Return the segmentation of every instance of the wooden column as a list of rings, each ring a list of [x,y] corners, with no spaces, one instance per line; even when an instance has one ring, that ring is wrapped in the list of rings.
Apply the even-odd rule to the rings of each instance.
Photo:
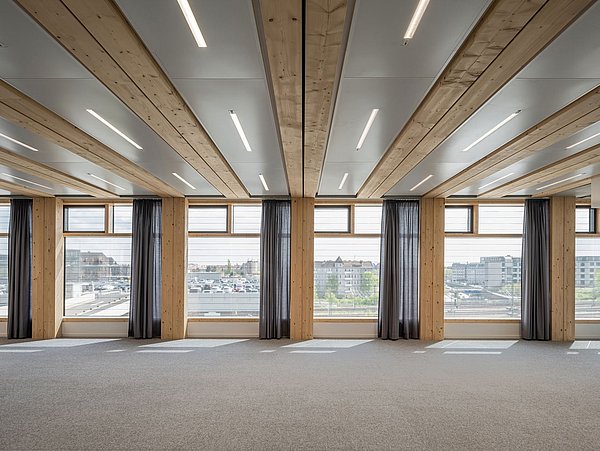
[[[33,339],[49,339],[59,337],[63,315],[64,281],[64,250],[63,227],[63,201],[55,198],[33,198],[33,206],[32,231],[33,235],[32,244],[32,335]]]
[[[314,198],[292,198],[291,203],[291,275],[290,282],[291,288],[290,311],[290,339],[295,340],[311,339],[313,335],[314,269]]]
[[[420,297],[419,312],[420,340],[440,340],[444,338],[444,215],[445,200],[441,198],[422,198],[420,208]]]
[[[550,198],[551,227],[550,232],[551,279],[551,340],[556,341],[569,341],[574,339],[575,335],[575,212],[576,206],[574,197],[564,197],[556,196]]]
[[[162,198],[162,311],[161,338],[169,340],[186,338],[187,326],[187,229],[188,201],[184,198],[170,198]]]

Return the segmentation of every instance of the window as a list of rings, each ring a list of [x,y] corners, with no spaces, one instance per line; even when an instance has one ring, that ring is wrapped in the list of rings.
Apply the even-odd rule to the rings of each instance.
[[[10,204],[0,204],[0,317],[4,317],[8,316],[8,236],[8,227],[10,211]]]
[[[260,297],[260,225],[263,206],[255,204],[209,206],[190,206],[190,215],[200,212],[206,217],[217,218],[212,224],[205,221],[203,226],[199,227],[199,222],[189,221],[188,256],[188,316],[193,317],[258,317]],[[232,216],[232,223],[228,224],[227,217]],[[198,228],[203,228],[203,232],[198,232]]]
[[[216,232],[225,233],[228,229],[228,206],[189,206],[188,225],[189,232],[200,232],[209,233]]]
[[[116,205],[108,204],[101,207],[91,207],[65,206],[65,271],[64,314],[68,317],[127,317],[129,313],[131,270],[131,239],[132,209],[131,205]],[[113,219],[111,230],[104,231],[104,225],[109,223],[106,216],[112,212]],[[88,232],[98,232],[96,236],[89,236]],[[104,224],[99,231],[99,224]],[[100,218],[98,212],[103,212]]]
[[[576,261],[575,270],[575,315],[576,319],[600,319],[600,237],[577,237],[575,257]]]
[[[445,206],[445,232],[450,233],[472,233],[472,206]]]
[[[496,205],[484,204],[472,206],[477,212],[479,217],[478,228],[471,237],[460,237],[447,234],[445,240],[445,269],[444,306],[446,318],[503,319],[520,319],[522,227],[523,229],[523,205]]]
[[[377,317],[379,290],[380,241],[382,205],[353,205],[338,207],[315,207],[314,274],[314,314],[315,318],[326,317]],[[317,210],[322,210],[321,217],[321,227],[317,228]],[[327,230],[329,236],[320,236],[318,232]],[[333,233],[334,229],[338,231],[338,237]],[[354,217],[354,222],[349,221]]]
[[[595,212],[596,210],[589,207],[582,207],[578,206],[576,209],[576,233],[595,233]]]

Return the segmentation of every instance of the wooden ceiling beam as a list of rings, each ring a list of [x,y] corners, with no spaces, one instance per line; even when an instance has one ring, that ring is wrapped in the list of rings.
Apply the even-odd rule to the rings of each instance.
[[[113,1],[109,0],[16,0],[18,4],[120,100],[168,144],[209,183],[225,196],[231,198],[250,197],[246,189],[199,121]]]
[[[481,198],[500,198],[533,186],[536,186],[559,177],[567,175],[600,162],[600,144],[599,144],[558,161],[545,166],[519,178],[487,191],[479,196]]]
[[[331,115],[337,89],[336,83],[345,51],[344,32],[349,0],[307,0],[306,5],[305,43],[304,136],[304,197],[315,197],[318,189],[325,158],[328,136],[331,123]]]
[[[595,88],[589,92],[546,119],[533,126],[515,138],[462,171],[439,185],[427,193],[425,197],[448,197],[472,185],[478,181],[495,174],[499,171],[532,155],[576,133],[600,120],[600,88]]]
[[[302,30],[302,21],[303,15],[302,0],[259,0],[255,4],[259,5],[266,50],[269,80],[272,88],[283,153],[284,164],[291,197],[303,197],[303,150],[302,133],[303,129],[302,100],[302,53],[303,49]]]
[[[38,190],[22,184],[0,179],[0,189],[8,191],[12,194],[23,196],[32,197],[54,197],[53,195],[40,190]]]
[[[495,0],[437,80],[433,87],[378,164],[358,193],[358,197],[381,197],[386,193],[481,107],[567,27],[593,4],[595,0],[575,0],[567,2],[555,0]]]
[[[541,192],[532,196],[534,198],[547,197],[562,193],[566,191],[583,187],[591,184],[591,176],[574,182],[563,184],[558,185],[547,190]]]
[[[0,116],[57,145],[121,177],[142,188],[161,196],[172,197],[182,197],[182,194],[155,176],[76,127],[58,115],[0,79]]]

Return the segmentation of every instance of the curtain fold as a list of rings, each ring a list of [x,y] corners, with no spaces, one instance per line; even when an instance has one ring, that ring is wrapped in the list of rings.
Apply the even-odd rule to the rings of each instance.
[[[550,293],[550,258],[549,254],[550,234],[549,201],[545,199],[528,199],[525,203],[522,254],[522,303],[521,332],[522,338],[529,340],[550,340],[550,314],[551,310]]]
[[[419,338],[418,308],[419,258],[419,200],[384,200],[383,207],[381,239],[380,290],[378,324],[378,336],[383,339]]]
[[[260,313],[260,339],[268,339],[289,337],[290,333],[290,234],[291,220],[290,216],[291,206],[290,201],[272,200],[265,200],[262,204],[262,213],[260,247],[261,264]]]
[[[130,294],[129,331],[128,336],[136,338],[153,338],[161,336],[161,271],[162,205],[161,200],[141,199],[136,199],[133,204],[132,223],[131,285]]]

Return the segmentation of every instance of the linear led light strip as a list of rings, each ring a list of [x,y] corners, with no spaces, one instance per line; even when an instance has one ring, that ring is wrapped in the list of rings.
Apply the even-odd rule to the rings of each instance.
[[[86,111],[94,117],[105,125],[116,133],[135,147],[139,150],[143,150],[143,148],[130,138],[101,116],[92,109],[86,109]]]
[[[259,174],[259,178],[265,190],[265,191],[269,191],[269,188],[263,175],[264,174]]]
[[[478,144],[496,131],[503,126],[516,117],[522,110],[518,110],[510,115],[483,135],[467,147],[461,151],[465,152],[469,150]]]
[[[341,190],[343,187],[348,177],[349,173],[344,173],[343,177],[338,187],[338,190]]]
[[[371,113],[363,131],[357,144],[356,148],[357,152],[362,146],[371,127],[378,113],[379,109],[373,109]]]
[[[207,46],[206,42],[199,27],[198,23],[190,6],[188,0],[177,0],[183,14],[187,22],[191,32],[195,39],[198,47],[202,48],[206,48]]]
[[[8,140],[26,148],[35,152],[38,152],[39,150],[22,142],[15,139],[2,133],[0,133],[0,137],[4,138]]]
[[[411,192],[415,190],[424,183],[433,177],[433,174],[430,174],[422,180],[409,190]]]
[[[563,183],[568,181],[582,176],[584,174],[578,174],[573,176],[572,176],[543,186],[536,189],[538,191]]]
[[[242,141],[245,148],[248,152],[251,152],[252,150],[243,129],[238,117],[234,110],[229,110],[229,113],[232,120]]]
[[[196,188],[176,172],[173,172],[172,175],[174,176],[185,184],[189,187],[194,190],[196,190]]]
[[[52,188],[23,178],[6,173],[2,173],[1,175],[14,179],[27,183],[44,188],[48,190],[52,190]]]
[[[483,189],[500,181],[513,175],[514,175],[514,172],[510,172],[512,173],[507,174],[496,179],[486,184],[479,187],[479,190],[483,190]]]
[[[578,142],[567,147],[566,148],[567,150],[577,146],[598,136],[600,136],[600,133],[597,133],[593,135]]]
[[[105,183],[121,190],[125,190],[126,189],[122,187],[113,183],[98,176],[92,173],[88,173],[88,175],[96,179]]]
[[[404,36],[404,39],[412,39],[429,3],[429,0],[420,0],[414,13],[407,29]]]

